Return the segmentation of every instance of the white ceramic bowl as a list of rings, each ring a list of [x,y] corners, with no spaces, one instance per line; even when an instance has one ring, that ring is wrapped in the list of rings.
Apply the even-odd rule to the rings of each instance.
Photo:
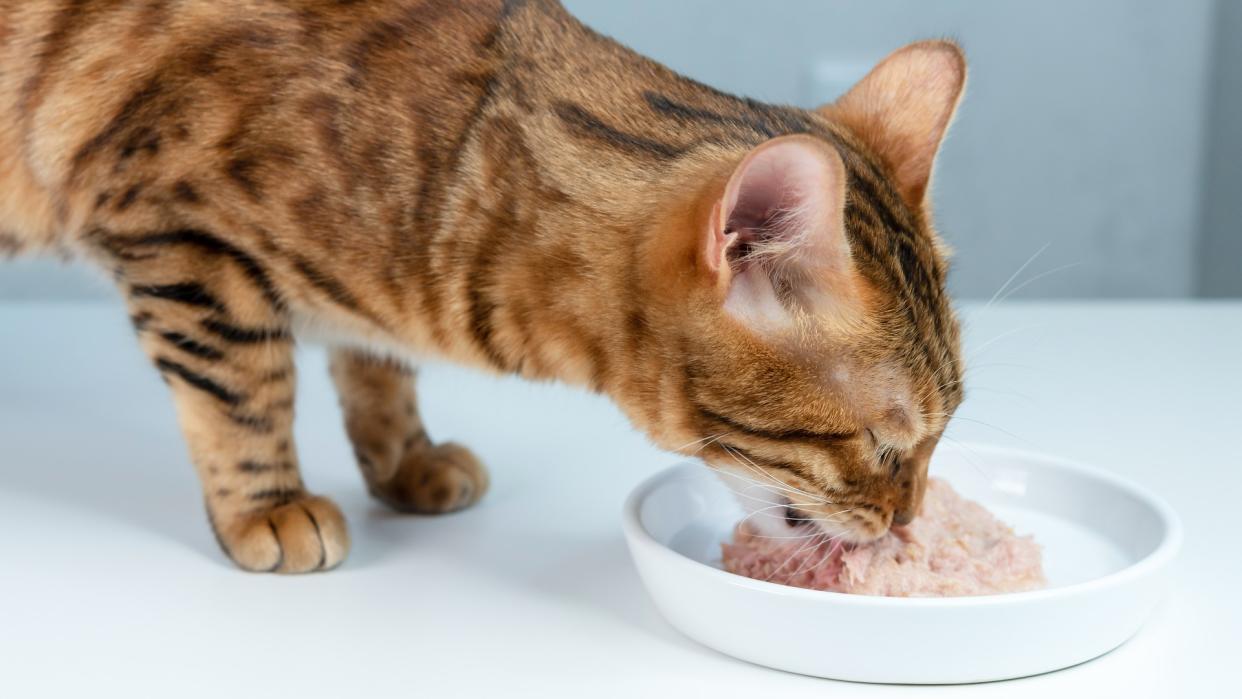
[[[652,599],[667,621],[691,638],[734,657],[790,672],[853,681],[918,684],[979,682],[1027,676],[1075,665],[1110,651],[1135,634],[1167,590],[1169,567],[1181,544],[1181,524],[1167,503],[1116,475],[1045,456],[991,447],[941,444],[932,460],[932,474],[946,479],[964,496],[980,502],[1021,533],[1031,533],[1042,546],[1049,588],[1033,592],[957,598],[886,598],[806,590],[746,578],[720,570],[720,548],[743,513],[735,498],[714,473],[698,463],[675,466],[646,480],[627,498],[623,527],[633,559]]]

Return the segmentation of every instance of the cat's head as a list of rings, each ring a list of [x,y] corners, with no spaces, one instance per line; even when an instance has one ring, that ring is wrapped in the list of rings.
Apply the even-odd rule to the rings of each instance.
[[[646,425],[662,445],[695,455],[753,486],[742,496],[753,504],[753,523],[779,536],[814,527],[848,541],[868,541],[916,515],[923,496],[928,458],[962,397],[958,325],[945,292],[946,256],[931,225],[927,196],[934,158],[964,88],[965,62],[959,48],[948,42],[923,42],[893,53],[838,102],[820,109],[815,117],[825,133],[782,136],[756,147],[697,195],[679,226],[693,242],[670,256],[661,275],[684,302],[676,312],[688,328],[669,360],[680,365],[680,382],[656,413],[662,425]]]

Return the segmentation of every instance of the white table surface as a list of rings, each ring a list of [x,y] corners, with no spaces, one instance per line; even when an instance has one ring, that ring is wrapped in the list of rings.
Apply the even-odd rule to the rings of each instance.
[[[299,578],[244,574],[232,568],[216,547],[204,519],[200,496],[162,384],[137,349],[120,304],[0,305],[0,697],[93,696],[557,696],[941,696],[996,697],[1235,696],[1242,645],[1237,529],[1242,484],[1242,303],[1027,303],[965,307],[968,355],[972,355],[968,397],[950,431],[953,437],[1043,450],[1113,469],[1165,495],[1184,518],[1187,535],[1173,593],[1138,637],[1100,659],[1060,672],[1009,682],[953,687],[910,687],[848,684],[785,674],[733,660],[680,636],[652,609],[628,557],[619,526],[621,502],[637,481],[679,459],[650,447],[606,400],[560,387],[494,379],[447,367],[426,368],[419,395],[432,435],[471,443],[493,469],[493,489],[479,507],[439,519],[395,515],[366,498],[351,458],[319,349],[303,349],[297,438],[308,485],[339,502],[351,523],[354,549],[342,569]],[[896,639],[874,652],[900,657],[920,652]]]

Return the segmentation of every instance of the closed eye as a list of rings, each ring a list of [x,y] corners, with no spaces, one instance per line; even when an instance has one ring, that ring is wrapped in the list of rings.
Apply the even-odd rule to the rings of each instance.
[[[881,467],[888,467],[891,478],[896,478],[900,469],[900,459],[898,451],[891,447],[882,447],[877,455],[877,461]]]

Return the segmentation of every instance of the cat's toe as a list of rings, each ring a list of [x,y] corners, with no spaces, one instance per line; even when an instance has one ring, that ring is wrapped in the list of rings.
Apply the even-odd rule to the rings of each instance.
[[[373,494],[391,507],[400,511],[430,514],[446,513],[463,509],[477,502],[489,488],[488,472],[470,450],[458,444],[449,442],[406,454],[396,474],[390,481],[372,488]]]
[[[304,495],[290,502],[259,511],[236,515],[229,523],[213,522],[221,545],[232,560],[242,569],[258,572],[303,573],[331,569],[340,563],[348,553],[350,542],[344,518],[337,506],[326,498]]]

